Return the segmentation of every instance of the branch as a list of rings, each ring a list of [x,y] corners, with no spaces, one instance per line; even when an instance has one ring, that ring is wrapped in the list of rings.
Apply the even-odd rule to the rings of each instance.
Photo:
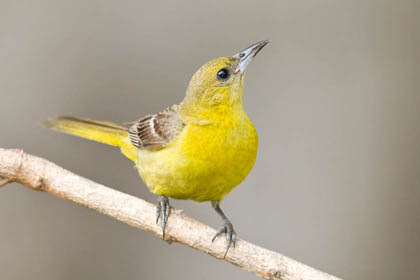
[[[13,181],[10,179],[4,179],[0,181],[0,188],[6,185],[11,182]]]
[[[104,186],[74,174],[44,159],[27,154],[20,150],[8,150],[0,148],[0,177],[4,178],[0,183],[0,187],[10,182],[17,182],[31,189],[46,192],[82,205],[114,218],[137,228],[151,232],[161,237],[161,227],[155,223],[155,206],[143,200],[120,192]],[[323,280],[339,280],[339,279],[293,260],[280,254],[257,246],[242,240],[237,240],[235,248],[231,248],[224,260],[225,244],[225,239],[218,239],[213,243],[209,242],[216,231],[212,228],[188,217],[179,210],[173,210],[168,221],[166,233],[169,242],[175,241],[236,265],[246,270],[268,279],[306,280],[310,279]]]

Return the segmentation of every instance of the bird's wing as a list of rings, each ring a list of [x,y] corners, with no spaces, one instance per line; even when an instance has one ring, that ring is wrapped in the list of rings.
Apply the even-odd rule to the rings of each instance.
[[[152,150],[163,148],[168,145],[176,136],[180,134],[186,125],[179,115],[177,104],[172,106],[157,114],[147,116],[136,121],[128,130],[130,142],[135,146],[141,149]]]

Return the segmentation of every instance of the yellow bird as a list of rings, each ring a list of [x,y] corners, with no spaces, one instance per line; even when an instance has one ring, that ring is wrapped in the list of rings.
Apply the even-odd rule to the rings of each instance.
[[[197,201],[211,201],[215,210],[221,217],[224,223],[212,240],[222,234],[226,234],[226,255],[230,247],[235,242],[236,234],[231,223],[220,208],[220,202],[230,191],[244,180],[251,170],[256,159],[258,142],[257,133],[243,107],[242,101],[244,72],[248,64],[269,41],[265,40],[254,44],[231,57],[219,57],[203,65],[193,76],[189,84],[184,100],[178,105],[174,105],[156,114],[144,117],[134,122],[129,128],[110,122],[70,117],[60,117],[48,120],[45,125],[53,129],[103,143],[119,147],[124,155],[135,162],[138,172],[150,191],[161,196],[157,205],[156,222],[160,219],[164,239],[166,223],[170,212],[169,197],[177,199],[189,199]]]

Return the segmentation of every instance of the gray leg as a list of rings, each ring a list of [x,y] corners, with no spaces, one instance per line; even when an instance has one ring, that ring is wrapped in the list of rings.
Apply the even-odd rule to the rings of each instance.
[[[165,237],[165,231],[167,222],[170,212],[171,207],[169,203],[169,199],[166,196],[162,195],[158,200],[156,212],[156,223],[158,223],[159,219],[160,218],[161,218],[162,238],[164,241]]]
[[[224,256],[225,257],[228,252],[232,244],[234,248],[235,246],[236,236],[236,232],[234,231],[232,223],[230,222],[223,212],[220,207],[220,201],[214,201],[216,202],[212,202],[212,205],[216,211],[222,219],[224,224],[223,225],[218,231],[214,237],[213,236],[212,242],[219,236],[224,233],[226,234],[226,250]]]

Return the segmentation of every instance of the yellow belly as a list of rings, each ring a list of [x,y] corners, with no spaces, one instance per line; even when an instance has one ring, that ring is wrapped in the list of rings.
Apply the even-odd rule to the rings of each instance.
[[[150,190],[154,193],[178,199],[190,199],[198,201],[211,201],[220,200],[234,188],[244,180],[251,170],[256,159],[258,140],[257,134],[251,122],[247,119],[234,123],[226,123],[215,125],[188,125],[181,135],[168,146],[160,150],[153,151],[139,150],[137,160],[137,168],[140,175]]]

